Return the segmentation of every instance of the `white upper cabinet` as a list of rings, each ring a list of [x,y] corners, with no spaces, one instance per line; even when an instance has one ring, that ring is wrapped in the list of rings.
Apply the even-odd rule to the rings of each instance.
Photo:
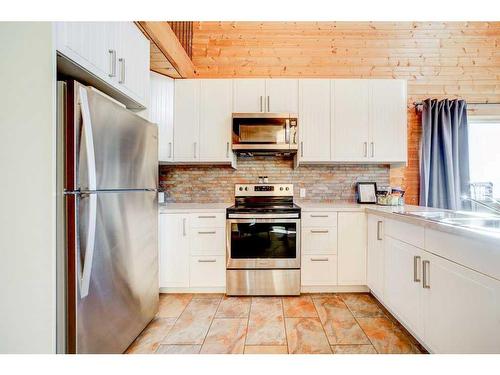
[[[200,119],[199,112],[200,108],[199,104],[200,100],[200,80],[175,80],[174,117],[174,162],[188,162],[199,161],[199,125]]]
[[[233,105],[233,112],[241,113],[256,112],[265,112],[265,99],[266,79],[233,79],[233,96],[234,100]]]
[[[231,141],[231,136],[233,96],[233,89],[231,80],[221,79],[201,79],[200,108],[200,159],[204,161],[223,162],[232,160]]]
[[[372,161],[395,162],[406,162],[407,158],[407,109],[406,81],[402,80],[370,80],[370,139],[369,156]]]
[[[133,22],[56,22],[56,47],[59,53],[65,56],[86,71],[141,105],[146,106],[149,89],[149,53],[150,45],[148,40],[135,25]]]
[[[298,79],[267,79],[266,82],[265,105],[265,111],[275,113],[298,113]]]
[[[369,80],[351,79],[347,80],[334,80],[334,85],[332,85],[332,99],[335,104],[333,108],[331,141],[332,145],[332,155],[333,161],[348,162],[364,162],[368,161],[369,128]]]
[[[168,77],[152,72],[150,74],[150,92],[149,118],[151,122],[158,124],[158,154],[159,162],[173,162],[173,123],[174,101],[174,80]]]
[[[299,118],[299,137],[300,141],[298,153],[299,161],[309,161],[313,162],[324,161],[330,161],[331,156],[330,149],[330,120],[331,110],[330,89],[330,80],[320,79],[301,79],[299,82],[299,108],[298,112]]]
[[[298,109],[298,79],[233,79],[234,97],[233,112],[263,112],[286,113],[297,113]]]

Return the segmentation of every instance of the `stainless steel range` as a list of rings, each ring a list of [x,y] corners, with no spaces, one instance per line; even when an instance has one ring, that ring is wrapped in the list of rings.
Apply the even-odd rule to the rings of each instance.
[[[300,295],[300,222],[301,210],[293,201],[293,184],[237,184],[235,188],[235,205],[227,209],[227,295]]]

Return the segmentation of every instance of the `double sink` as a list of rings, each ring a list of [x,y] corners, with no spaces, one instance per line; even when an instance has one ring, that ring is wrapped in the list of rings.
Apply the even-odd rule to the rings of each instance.
[[[500,216],[483,213],[484,214],[476,213],[471,213],[460,211],[455,212],[451,211],[405,211],[398,214],[409,216],[418,217],[423,219],[450,225],[458,226],[478,230],[484,230],[498,232],[500,233]]]

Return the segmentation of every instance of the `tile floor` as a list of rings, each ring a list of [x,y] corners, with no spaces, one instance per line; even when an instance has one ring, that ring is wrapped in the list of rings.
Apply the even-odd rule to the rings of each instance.
[[[221,294],[160,294],[159,312],[155,318],[128,349],[126,353],[191,354],[205,353],[210,354],[369,354],[401,353],[406,354],[421,353],[421,347],[371,295],[363,293],[327,294],[307,294],[296,297],[227,297]]]

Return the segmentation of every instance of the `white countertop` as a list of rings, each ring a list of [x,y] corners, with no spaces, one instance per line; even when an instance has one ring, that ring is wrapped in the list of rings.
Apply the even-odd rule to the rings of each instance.
[[[225,213],[226,208],[231,206],[233,203],[163,203],[159,205],[159,213],[174,213],[178,212],[182,213],[187,212],[221,212]]]

